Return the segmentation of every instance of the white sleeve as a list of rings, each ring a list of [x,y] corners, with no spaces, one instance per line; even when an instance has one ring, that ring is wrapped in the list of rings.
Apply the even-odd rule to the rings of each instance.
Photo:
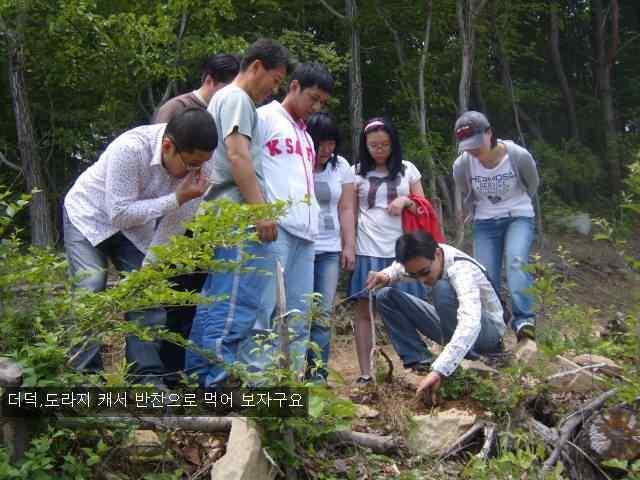
[[[410,185],[411,185],[420,180],[422,176],[418,169],[417,169],[413,163],[404,160],[405,168],[406,168],[405,173]]]
[[[338,156],[338,167],[340,171],[341,184],[355,183],[355,180],[353,170],[344,158]]]
[[[108,216],[114,226],[122,230],[142,225],[163,216],[179,207],[177,197],[174,192],[154,198],[140,199],[139,185],[143,183],[148,172],[145,168],[148,164],[140,151],[127,145],[112,144],[103,155],[108,156],[106,169],[105,192],[105,205]]]
[[[484,275],[478,268],[469,262],[457,262],[460,264],[448,270],[449,281],[457,295],[458,302],[457,319],[458,323],[450,340],[433,364],[431,369],[445,376],[451,375],[474,345],[481,331],[481,323],[482,307],[479,287],[476,277],[478,273]]]

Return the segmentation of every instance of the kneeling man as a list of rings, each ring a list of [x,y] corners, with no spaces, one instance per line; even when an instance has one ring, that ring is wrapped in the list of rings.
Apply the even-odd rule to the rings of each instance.
[[[433,305],[424,300],[391,287],[382,288],[376,295],[377,304],[395,349],[406,367],[421,372],[429,372],[417,387],[417,393],[429,393],[433,396],[440,386],[444,378],[452,374],[466,356],[481,353],[494,353],[502,350],[502,339],[505,329],[501,302],[483,267],[478,262],[461,251],[446,244],[438,244],[430,234],[420,231],[402,235],[396,242],[396,262],[384,270],[370,273],[367,285],[369,289],[385,285],[405,277],[413,278],[431,287]],[[417,332],[446,347],[435,360]]]

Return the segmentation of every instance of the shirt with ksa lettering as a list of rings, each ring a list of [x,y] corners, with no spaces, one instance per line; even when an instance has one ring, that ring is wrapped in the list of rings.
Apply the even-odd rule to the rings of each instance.
[[[280,226],[292,235],[313,241],[318,232],[318,222],[319,208],[314,191],[313,164],[315,157],[314,145],[303,121],[294,119],[278,101],[274,101],[258,109],[260,149],[260,161],[262,165],[265,181],[265,190],[267,201],[272,202],[280,200],[290,201],[290,205],[285,216],[279,220]]]

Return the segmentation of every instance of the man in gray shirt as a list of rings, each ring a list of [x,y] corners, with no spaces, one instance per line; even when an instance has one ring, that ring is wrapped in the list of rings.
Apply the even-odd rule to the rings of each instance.
[[[230,83],[235,77],[239,70],[239,62],[236,56],[228,54],[217,54],[209,57],[205,60],[202,69],[202,85],[197,89],[187,93],[171,98],[160,107],[155,114],[151,123],[167,123],[175,114],[188,108],[196,108],[207,109],[209,102],[216,92]]]
[[[258,120],[256,105],[265,101],[278,87],[291,68],[287,49],[271,39],[260,39],[250,46],[240,65],[240,72],[233,82],[216,93],[209,104],[208,111],[213,115],[220,140],[214,156],[211,178],[212,186],[207,196],[208,200],[227,198],[237,202],[252,204],[266,204],[264,175],[259,153],[262,146],[258,138]],[[213,352],[228,365],[236,362],[238,349],[241,343],[251,336],[251,331],[258,317],[270,314],[262,307],[267,303],[262,299],[268,279],[264,272],[273,270],[271,263],[273,258],[270,245],[277,237],[277,222],[273,220],[260,220],[255,226],[260,242],[248,242],[240,248],[219,248],[214,251],[215,259],[239,261],[245,252],[256,256],[246,265],[255,268],[254,272],[209,274],[202,290],[203,295],[214,296],[225,295],[227,299],[210,304],[198,306],[189,338],[199,347]],[[207,388],[220,386],[227,376],[227,371],[218,364],[210,364],[204,357],[193,351],[187,351],[186,368],[189,373],[197,373],[201,384]]]

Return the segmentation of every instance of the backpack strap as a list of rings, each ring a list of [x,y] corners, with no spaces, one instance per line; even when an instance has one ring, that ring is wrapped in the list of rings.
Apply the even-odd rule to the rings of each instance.
[[[454,256],[454,263],[457,261],[466,261],[471,263],[477,266],[484,275],[491,285],[495,293],[503,308],[503,320],[505,324],[508,324],[510,320],[510,315],[507,309],[507,307],[495,284],[490,277],[488,273],[484,267],[472,258],[459,256]]]
[[[489,276],[488,273],[484,267],[476,261],[475,260],[468,257],[456,256],[454,256],[454,262],[459,261],[466,261],[471,263],[477,266],[482,272],[493,288],[497,296],[499,297],[498,291],[496,288],[496,286],[492,280]]]

